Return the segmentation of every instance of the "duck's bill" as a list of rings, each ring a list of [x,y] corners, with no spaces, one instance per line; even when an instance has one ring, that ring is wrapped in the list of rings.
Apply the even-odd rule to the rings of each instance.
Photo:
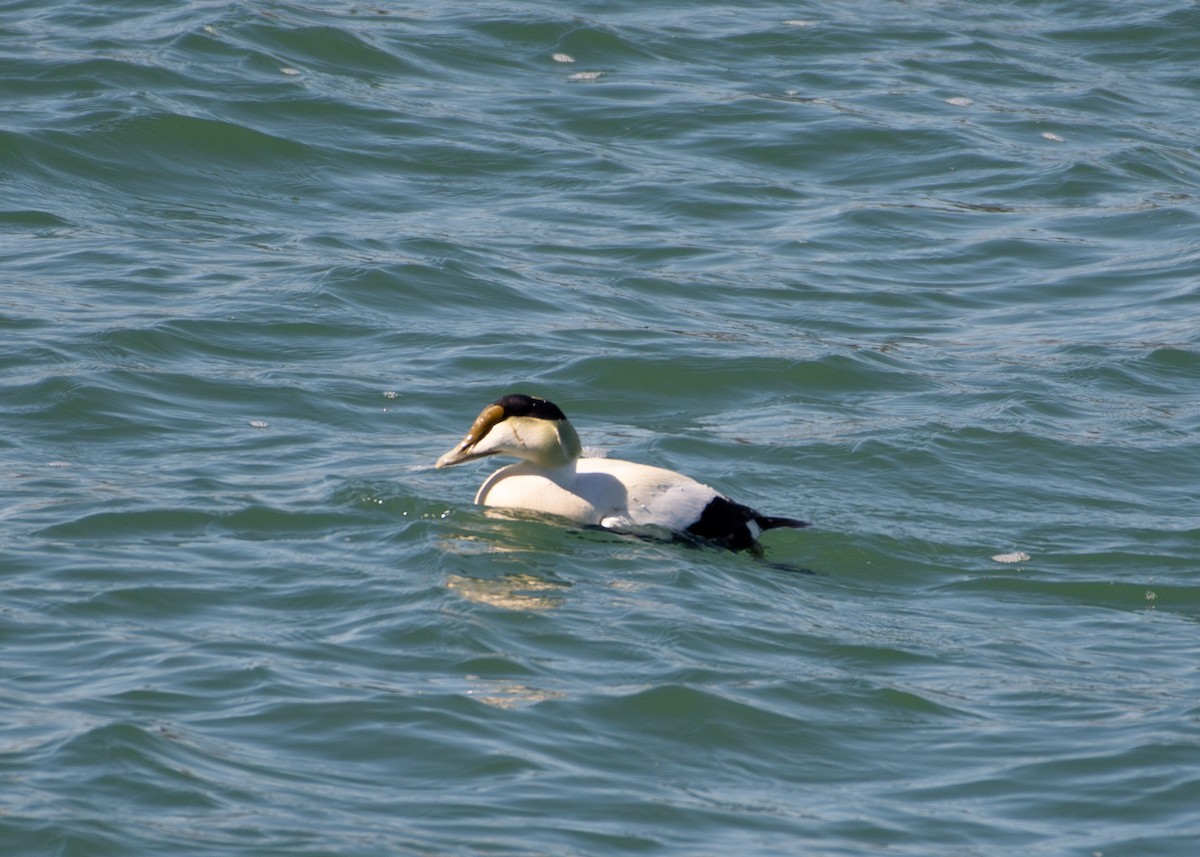
[[[435,464],[435,468],[442,468],[463,463],[485,457],[494,453],[491,452],[477,452],[473,451],[473,445],[464,441],[440,457]]]
[[[437,460],[435,467],[440,468],[455,465],[496,453],[496,449],[481,449],[477,448],[495,425],[504,420],[504,409],[494,404],[486,407],[473,424],[465,437],[453,448]]]

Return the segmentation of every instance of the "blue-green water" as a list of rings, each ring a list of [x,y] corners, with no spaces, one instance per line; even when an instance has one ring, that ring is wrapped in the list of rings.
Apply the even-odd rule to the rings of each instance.
[[[0,9],[0,833],[3,855],[954,855],[1192,856],[1200,837],[1200,56],[1200,7],[1190,2],[475,3],[15,2]],[[768,561],[484,514],[470,500],[492,464],[432,471],[484,403],[512,390],[547,395],[571,415],[589,447],[686,472],[765,512],[809,518],[813,530],[767,534]]]

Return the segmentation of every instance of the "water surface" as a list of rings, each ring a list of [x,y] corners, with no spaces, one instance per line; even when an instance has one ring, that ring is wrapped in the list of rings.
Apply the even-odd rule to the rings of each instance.
[[[0,837],[13,855],[655,854],[1192,855],[1200,831],[1197,508],[1200,415],[1197,8],[1193,3],[685,3],[510,4],[79,3],[15,0],[0,19],[0,260]],[[514,390],[553,398],[596,451],[680,470],[766,512],[814,520],[813,530],[768,534],[766,560],[576,529],[528,516],[489,516],[470,502],[491,465],[431,469],[485,403]]]

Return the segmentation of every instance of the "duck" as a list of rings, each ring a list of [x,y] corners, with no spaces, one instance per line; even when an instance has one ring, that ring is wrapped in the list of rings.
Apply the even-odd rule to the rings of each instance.
[[[745,505],[734,502],[710,486],[669,469],[605,457],[584,457],[580,437],[561,409],[547,399],[516,393],[503,396],[484,408],[461,441],[435,461],[438,469],[492,456],[511,456],[520,460],[493,472],[480,487],[473,501],[479,505],[547,514],[585,525],[634,534],[666,530],[684,541],[708,543],[735,551],[747,550],[760,557],[764,554],[758,538],[762,531],[778,528],[804,528],[807,522],[788,517],[766,516]]]

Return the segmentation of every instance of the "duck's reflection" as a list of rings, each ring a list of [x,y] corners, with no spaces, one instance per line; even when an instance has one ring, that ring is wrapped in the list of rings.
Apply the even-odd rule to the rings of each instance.
[[[566,588],[566,584],[556,583],[528,574],[516,573],[488,579],[473,578],[455,574],[448,575],[445,586],[469,601],[511,610],[547,610],[559,606],[563,597],[556,593]]]

